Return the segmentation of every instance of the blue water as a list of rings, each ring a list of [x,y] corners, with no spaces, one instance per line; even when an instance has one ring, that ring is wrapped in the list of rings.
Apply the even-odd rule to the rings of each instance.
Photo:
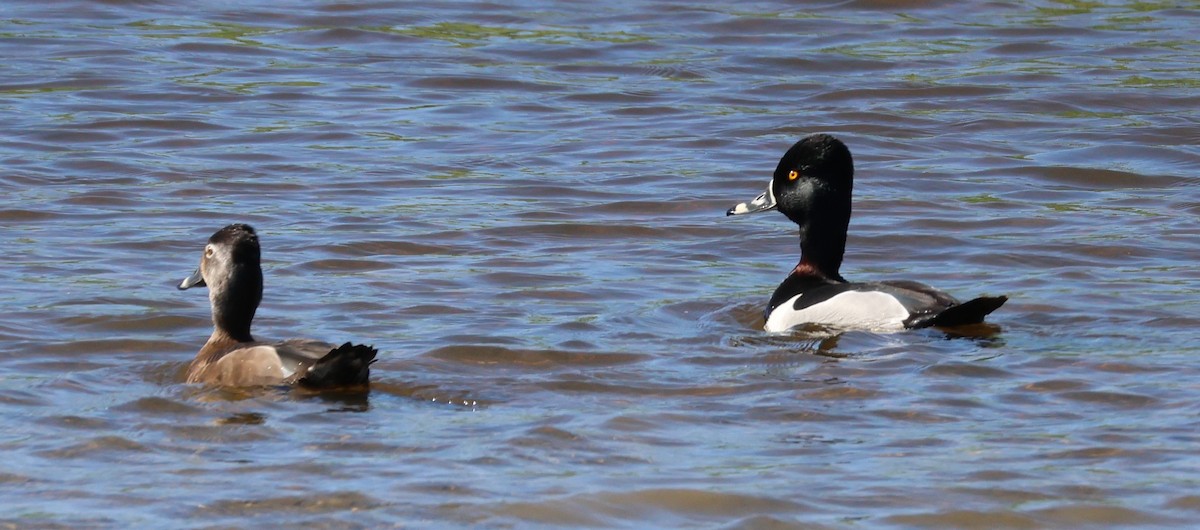
[[[1199,62],[1196,9],[1147,2],[793,3],[336,3],[296,2],[9,2],[0,7],[0,243],[3,248],[0,331],[0,522],[17,527],[385,526],[833,528],[1190,526],[1200,512],[1196,289]],[[1012,300],[989,320],[996,326],[963,337],[939,331],[766,334],[761,309],[798,256],[795,227],[779,214],[726,219],[724,210],[761,192],[784,149],[813,131],[836,134],[856,155],[855,211],[843,274],[851,279],[919,279],[962,297],[1005,293]],[[255,335],[369,342],[381,350],[369,397],[185,386],[182,372],[211,330],[205,293],[173,288],[196,267],[207,235],[229,222],[250,222],[261,234],[267,285]]]

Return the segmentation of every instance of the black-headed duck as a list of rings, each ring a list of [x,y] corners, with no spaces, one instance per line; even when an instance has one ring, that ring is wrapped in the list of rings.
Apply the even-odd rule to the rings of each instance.
[[[765,312],[765,331],[784,331],[803,324],[816,324],[845,329],[868,329],[886,331],[935,326],[944,327],[978,323],[1008,300],[1003,296],[975,298],[964,303],[933,287],[912,281],[848,282],[840,274],[850,218],[854,168],[850,151],[841,141],[827,134],[815,134],[799,140],[782,157],[765,192],[752,200],[729,209],[726,215],[742,215],[777,209],[799,226],[801,260],[772,295]]]

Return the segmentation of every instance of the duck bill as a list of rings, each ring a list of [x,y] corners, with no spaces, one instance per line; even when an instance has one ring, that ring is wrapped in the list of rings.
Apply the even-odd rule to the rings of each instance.
[[[776,209],[777,205],[776,199],[773,193],[771,183],[769,183],[766,190],[756,198],[748,202],[740,203],[726,211],[727,216],[751,214]]]
[[[185,290],[191,287],[202,286],[200,287],[206,286],[200,269],[198,268],[196,271],[182,281],[177,288],[180,290]]]

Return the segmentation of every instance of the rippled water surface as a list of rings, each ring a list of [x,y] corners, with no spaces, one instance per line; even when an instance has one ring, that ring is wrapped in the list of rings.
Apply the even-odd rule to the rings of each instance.
[[[183,2],[11,1],[0,6],[0,302],[0,526],[55,527],[647,527],[819,528],[1191,526],[1200,519],[1200,319],[1196,313],[1200,152],[1200,5],[1153,2],[601,2]],[[761,308],[798,256],[795,227],[779,214],[725,219],[724,209],[760,193],[785,148],[812,131],[837,134],[857,156],[855,211],[843,274],[852,279],[915,279],[965,297],[1005,293],[1012,298],[985,326],[958,335],[929,330],[892,334],[762,333]],[[222,390],[183,384],[182,371],[210,332],[206,293],[173,288],[195,268],[205,237],[229,222],[248,222],[262,234],[267,285],[255,335],[367,341],[382,350],[369,395],[307,395],[276,390]]]

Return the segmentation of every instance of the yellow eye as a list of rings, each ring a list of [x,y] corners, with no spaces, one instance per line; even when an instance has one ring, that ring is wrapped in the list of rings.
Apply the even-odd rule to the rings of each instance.
[[[211,258],[214,254],[214,250],[211,246],[206,248],[205,252],[205,256],[209,258]]]
[[[793,181],[797,179],[799,176],[799,172],[795,170],[791,170],[788,175],[788,179]]]

